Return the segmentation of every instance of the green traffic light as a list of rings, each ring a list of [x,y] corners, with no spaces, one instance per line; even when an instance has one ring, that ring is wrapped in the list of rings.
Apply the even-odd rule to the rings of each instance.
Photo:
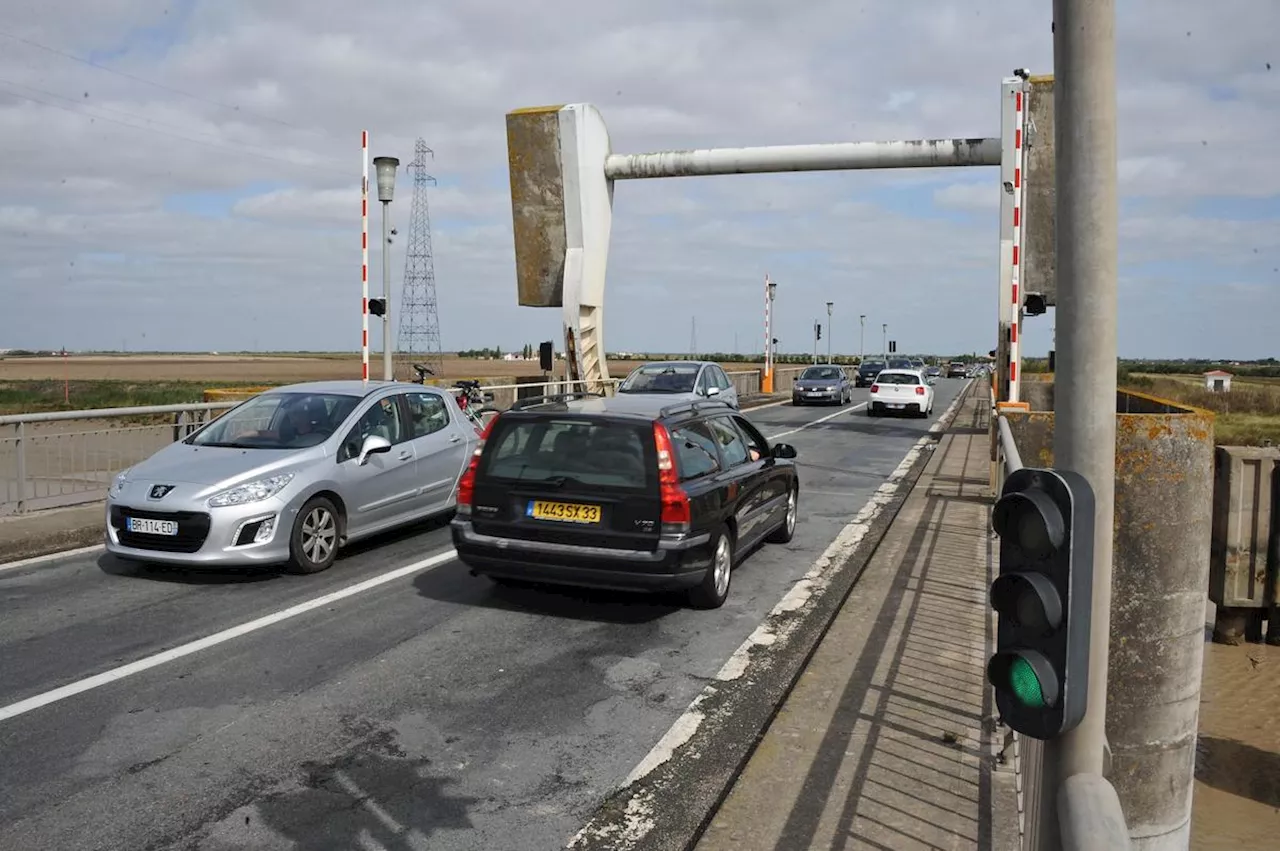
[[[1031,664],[1024,658],[1020,656],[1015,658],[1010,666],[1009,673],[1010,686],[1016,698],[1025,706],[1033,708],[1042,708],[1046,706],[1041,684]]]

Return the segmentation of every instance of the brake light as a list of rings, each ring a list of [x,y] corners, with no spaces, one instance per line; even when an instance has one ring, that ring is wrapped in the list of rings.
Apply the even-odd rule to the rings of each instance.
[[[878,384],[873,384],[870,389],[870,393],[876,393],[880,390]]]
[[[657,451],[661,509],[661,522],[664,527],[672,525],[687,528],[691,521],[691,509],[688,495],[679,483],[670,433],[662,423],[654,422],[653,429],[655,447]],[[683,531],[683,529],[669,531]]]
[[[467,467],[458,483],[456,505],[458,514],[464,516],[469,515],[473,503],[476,472],[480,458],[486,442],[498,418],[494,417],[484,428],[477,443]]]
[[[922,386],[918,386],[914,389],[916,394],[921,396],[925,395],[925,388]]]

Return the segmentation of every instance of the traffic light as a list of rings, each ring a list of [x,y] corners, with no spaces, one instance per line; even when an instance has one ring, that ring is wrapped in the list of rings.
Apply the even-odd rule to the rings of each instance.
[[[889,353],[896,353],[897,350],[896,341],[891,340],[889,343]]]
[[[553,369],[554,363],[553,341],[545,341],[539,344],[539,360],[541,372],[549,372]]]
[[[822,336],[822,329],[820,323],[815,322],[815,339],[820,340]]]
[[[1023,305],[1023,312],[1029,316],[1035,316],[1042,315],[1047,312],[1047,300],[1043,294],[1033,292],[1026,295]]]
[[[1051,739],[1079,725],[1087,706],[1093,558],[1094,494],[1087,480],[1075,472],[1024,468],[1010,474],[993,509],[992,525],[1000,540],[1000,570],[990,589],[991,604],[998,614],[996,651],[987,665],[987,677],[994,689],[1001,718],[1011,729],[1035,739]]]
[[[385,300],[381,298],[370,298],[368,301],[368,311],[370,315],[381,316],[385,314]]]

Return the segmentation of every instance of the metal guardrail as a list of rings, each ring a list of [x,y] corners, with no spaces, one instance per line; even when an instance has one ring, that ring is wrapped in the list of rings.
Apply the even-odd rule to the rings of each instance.
[[[232,400],[159,406],[127,407],[0,416],[0,516],[91,503],[104,498],[112,477],[120,470],[140,462],[173,441],[180,440],[208,422],[210,418],[237,405],[241,400]],[[591,382],[559,380],[549,382],[484,385],[482,391],[493,394],[493,406],[506,409],[521,396],[563,392]],[[760,394],[760,370],[745,370],[726,373],[741,397]],[[782,392],[787,392],[803,367],[776,370]],[[603,389],[611,394],[621,379],[608,379]]]
[[[1046,752],[1043,742],[1014,733],[1013,756],[1021,848],[1025,851],[1127,851],[1131,846],[1126,820],[1114,787],[1101,774],[1074,774],[1061,784],[1056,801],[1045,801],[1040,780],[1046,770]],[[998,496],[1008,475],[1024,466],[1008,419],[993,410],[995,457],[995,492]],[[1047,836],[1042,833],[1045,823],[1057,825],[1057,836]],[[1054,812],[1044,813],[1046,807],[1054,808]]]

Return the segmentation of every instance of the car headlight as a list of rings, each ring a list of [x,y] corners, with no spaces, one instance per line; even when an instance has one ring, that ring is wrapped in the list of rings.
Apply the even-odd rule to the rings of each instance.
[[[129,469],[125,469],[117,474],[112,481],[109,492],[112,496],[119,495],[123,490],[128,480]]]
[[[234,487],[214,495],[208,501],[209,507],[221,507],[237,505],[261,501],[272,497],[286,486],[294,477],[295,473],[287,473],[255,481]]]

